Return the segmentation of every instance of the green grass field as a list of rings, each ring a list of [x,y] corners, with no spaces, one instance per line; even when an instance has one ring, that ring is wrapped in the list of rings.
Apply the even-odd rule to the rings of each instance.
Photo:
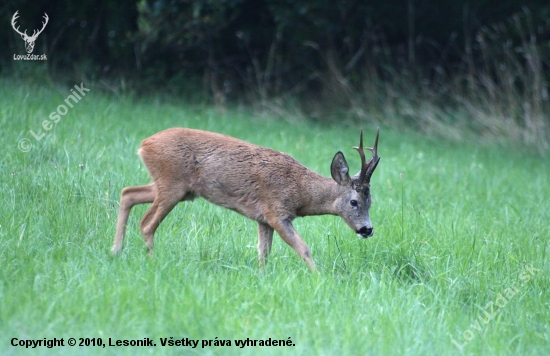
[[[32,86],[3,79],[0,83],[1,166],[0,245],[0,353],[9,355],[74,354],[133,354],[454,355],[550,355],[550,263],[550,167],[548,159],[518,148],[479,143],[475,137],[467,142],[453,143],[381,127],[379,150],[381,161],[372,179],[374,237],[359,240],[340,218],[330,216],[296,219],[295,227],[311,248],[320,274],[312,274],[293,250],[275,235],[269,263],[262,275],[257,264],[257,223],[201,200],[178,205],[156,231],[155,258],[147,258],[138,226],[147,206],[137,206],[131,211],[124,252],[114,259],[109,252],[114,236],[120,190],[125,186],[147,184],[151,179],[136,153],[141,140],[167,127],[189,127],[215,131],[288,153],[311,169],[329,177],[332,155],[342,149],[354,174],[359,167],[359,156],[351,147],[358,144],[359,126],[314,124],[299,120],[280,120],[233,108],[222,114],[214,109],[187,105],[159,94],[146,99],[112,95],[85,84],[90,90],[47,132],[42,125],[71,92],[69,87]],[[69,338],[101,338],[103,344],[117,340],[151,338],[157,347],[71,347],[66,344]],[[28,349],[11,346],[12,339],[39,340],[64,337],[65,347]],[[293,346],[237,347],[235,340],[291,340]],[[161,338],[199,340],[197,348],[161,345]],[[365,122],[365,145],[372,145],[376,127]],[[204,349],[200,340],[215,340]],[[232,346],[213,346],[229,339]],[[38,141],[29,131],[45,135]]]

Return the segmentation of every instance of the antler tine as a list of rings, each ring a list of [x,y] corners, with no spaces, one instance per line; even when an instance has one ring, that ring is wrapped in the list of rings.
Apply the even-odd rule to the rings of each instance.
[[[379,136],[379,129],[378,127],[374,146],[371,148],[366,148],[373,153],[373,157],[368,163],[365,175],[366,183],[370,183],[370,179],[380,159],[380,158],[377,153],[377,149]]]
[[[360,143],[359,147],[352,147],[357,150],[361,158],[362,165],[361,166],[360,176],[359,178],[358,185],[359,187],[363,185],[366,173],[367,164],[366,161],[363,145],[363,134],[362,129],[361,127],[360,136]]]

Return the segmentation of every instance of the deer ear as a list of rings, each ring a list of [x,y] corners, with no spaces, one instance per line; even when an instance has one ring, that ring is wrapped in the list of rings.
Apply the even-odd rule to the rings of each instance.
[[[349,183],[350,179],[348,166],[343,154],[341,152],[337,152],[332,161],[331,168],[331,173],[332,177],[339,185],[343,185]]]

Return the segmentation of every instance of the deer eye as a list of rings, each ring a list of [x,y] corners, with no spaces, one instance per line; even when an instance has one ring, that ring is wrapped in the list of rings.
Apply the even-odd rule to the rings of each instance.
[[[358,204],[356,200],[352,200],[351,199],[350,204],[352,207],[357,207]]]

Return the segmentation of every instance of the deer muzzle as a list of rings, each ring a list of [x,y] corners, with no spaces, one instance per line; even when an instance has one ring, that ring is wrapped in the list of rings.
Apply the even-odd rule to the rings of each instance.
[[[359,237],[363,238],[367,238],[373,236],[374,232],[374,228],[365,226],[364,226],[357,230],[356,232]]]

